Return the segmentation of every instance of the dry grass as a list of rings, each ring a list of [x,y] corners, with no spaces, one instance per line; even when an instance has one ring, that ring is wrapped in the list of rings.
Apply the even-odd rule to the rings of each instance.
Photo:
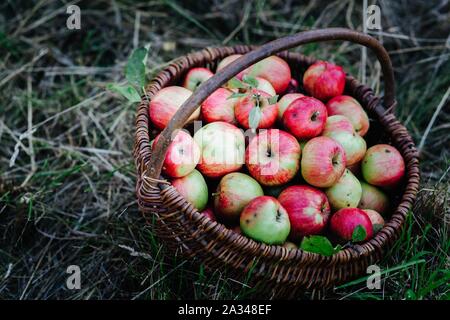
[[[294,1],[252,1],[242,7],[243,1],[112,1],[74,1],[82,10],[82,30],[66,29],[66,1],[7,1],[0,4],[0,191],[0,299],[108,299],[229,298],[256,297],[252,290],[221,273],[205,274],[202,268],[193,268],[180,259],[165,257],[163,248],[145,225],[137,210],[134,192],[135,173],[132,154],[135,107],[104,90],[106,83],[123,81],[123,67],[132,49],[149,43],[151,47],[148,62],[149,78],[174,57],[211,45],[242,43],[258,44],[280,36],[313,28],[345,26],[361,30],[361,3],[357,1],[312,2],[300,6]],[[449,1],[412,2],[379,1],[383,17],[383,32],[376,35],[389,49],[395,67],[399,94],[398,118],[407,125],[417,144],[421,143],[423,184],[418,203],[400,242],[382,263],[383,270],[398,265],[405,267],[384,276],[383,289],[373,292],[360,283],[325,293],[306,293],[301,298],[399,299],[404,298],[449,299],[448,177],[449,163],[449,108],[444,94],[450,89],[450,46]],[[296,50],[343,64],[348,71],[365,78],[366,82],[378,91],[382,90],[379,66],[370,54],[363,60],[361,48],[349,43],[307,45]],[[79,265],[82,272],[82,289],[73,291],[65,287],[68,265]],[[424,258],[425,263],[407,264]]]

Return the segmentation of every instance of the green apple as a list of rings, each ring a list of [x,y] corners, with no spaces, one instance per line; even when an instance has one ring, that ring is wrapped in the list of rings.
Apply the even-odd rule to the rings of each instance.
[[[181,178],[176,179],[172,180],[172,186],[189,202],[199,211],[203,211],[206,207],[208,200],[208,188],[206,182],[204,178],[199,171],[194,169],[191,173]]]
[[[356,208],[361,200],[362,190],[361,185],[358,179],[352,174],[350,170],[346,169],[340,178],[334,185],[329,188],[325,190],[328,200],[333,210],[336,211],[343,208]]]
[[[360,182],[362,189],[362,194],[360,202],[358,207],[362,209],[369,209],[377,211],[381,214],[385,214],[389,208],[390,204],[388,196],[384,192],[378,188],[367,183],[361,180]]]

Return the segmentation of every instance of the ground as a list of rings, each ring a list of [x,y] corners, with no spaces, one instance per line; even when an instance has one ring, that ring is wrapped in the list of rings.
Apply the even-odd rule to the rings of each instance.
[[[68,1],[3,1],[0,10],[0,299],[182,299],[258,298],[252,289],[220,272],[205,273],[203,267],[193,267],[180,258],[165,257],[163,245],[156,239],[138,212],[135,193],[135,169],[132,154],[136,106],[105,89],[107,83],[124,81],[123,68],[133,48],[150,44],[148,63],[148,80],[173,58],[204,47],[237,44],[261,44],[269,40],[308,29],[338,26],[362,30],[362,1],[306,1],[301,6],[295,1],[151,1],[102,0],[98,1],[72,1],[81,8],[81,30],[69,30],[66,25]],[[369,31],[386,46],[393,61],[399,102],[396,115],[409,130],[420,150],[421,186],[417,202],[400,239],[379,265],[383,273],[381,290],[369,290],[363,280],[324,292],[319,291],[305,292],[300,299],[450,299],[450,289],[448,172],[450,160],[448,95],[450,91],[450,6],[448,0],[416,1],[380,1],[382,31]],[[366,56],[359,46],[345,42],[308,45],[294,50],[338,63],[378,92],[383,92],[379,66],[370,53]],[[81,271],[81,290],[69,290],[66,285],[67,267],[77,264]]]

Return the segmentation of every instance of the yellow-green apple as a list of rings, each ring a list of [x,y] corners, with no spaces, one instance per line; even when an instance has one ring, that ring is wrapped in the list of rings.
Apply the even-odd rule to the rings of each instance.
[[[362,209],[356,208],[343,208],[333,214],[330,220],[330,230],[341,239],[349,241],[352,240],[353,233],[358,226],[360,226],[365,229],[366,236],[364,240],[365,241],[373,237],[373,228],[372,223],[370,219],[366,213]]]
[[[295,243],[288,241],[286,241],[282,246],[287,249],[290,250],[298,249],[298,247]]]
[[[150,102],[149,109],[149,116],[152,122],[156,128],[161,130],[165,128],[171,119],[184,102],[191,96],[192,93],[193,92],[183,87],[175,86],[170,86],[162,89],[156,93],[153,97]],[[198,108],[192,114],[187,121],[188,122],[198,119],[200,112],[200,108]]]
[[[268,244],[281,244],[285,242],[290,232],[290,224],[288,215],[286,211],[275,198],[268,196],[260,196],[249,202],[242,212],[240,218],[240,228],[245,235],[255,240]]]
[[[397,186],[402,179],[405,173],[405,163],[399,151],[391,145],[383,144],[378,144],[369,148],[366,153],[362,162],[362,174],[365,180],[372,185],[383,187],[392,187]]]
[[[345,151],[346,157],[346,163],[348,167],[362,160],[364,156],[367,149],[366,143],[364,139],[359,135],[355,132],[350,122],[345,117],[341,116],[330,116],[326,121],[325,127],[323,135],[331,138],[340,144],[341,144]],[[351,127],[351,131],[347,130]],[[337,120],[336,117],[340,117]]]
[[[263,78],[259,77],[255,77],[254,79],[255,79],[257,83],[256,90],[262,91],[270,95],[271,96],[275,96],[276,94],[275,90],[272,85],[269,81]]]
[[[305,72],[303,78],[303,84],[306,91],[311,95],[319,100],[326,101],[336,96],[342,95],[345,85],[345,73],[341,67],[331,63],[323,61],[318,61],[311,65]]]
[[[271,56],[254,64],[247,69],[244,73],[250,76],[263,78],[267,80],[271,83],[277,94],[283,93],[287,89],[291,79],[291,71],[289,65],[281,58],[277,56]]]
[[[215,91],[202,103],[201,108],[202,119],[208,123],[217,121],[221,121],[226,122],[232,124],[237,124],[234,111],[235,105],[238,99],[231,97],[232,93],[230,90],[224,88],[220,88]]]
[[[365,135],[369,129],[369,119],[367,114],[357,100],[350,96],[343,95],[337,96],[329,100],[326,105],[329,115],[341,115],[347,117],[353,126],[355,131],[361,136]]]
[[[346,164],[346,157],[345,152],[342,146],[331,138],[320,136],[312,139],[307,142],[302,150],[301,169],[302,175],[306,182],[314,186],[324,188],[330,187],[337,182],[344,172]]]
[[[333,211],[336,211],[343,208],[356,208],[361,200],[362,190],[361,185],[358,179],[347,169],[346,169],[343,174],[335,184],[325,190],[327,197]]]
[[[242,166],[244,162],[245,146],[245,141],[243,132],[234,125],[224,122],[219,121],[210,123],[198,130],[194,135],[194,139],[200,148],[201,152],[201,157],[197,169],[207,177],[214,178],[220,177],[231,172],[238,171]]]
[[[248,175],[238,172],[234,172],[226,175],[221,179],[216,191],[213,195],[214,208],[217,216],[226,221],[237,221],[244,207],[253,199],[264,194],[263,190],[257,181]]]
[[[284,127],[298,139],[301,140],[306,140],[320,135],[324,128],[327,117],[327,111],[325,105],[320,101],[314,98],[305,96],[294,100],[283,113],[282,120]]]
[[[327,223],[330,213],[330,205],[324,192],[318,189],[305,185],[295,185],[287,188],[279,195],[278,200],[288,213],[291,226],[290,239],[296,241],[305,236],[319,234],[323,231]]]
[[[278,102],[278,117],[277,117],[280,122],[282,121],[282,117],[285,111],[290,104],[295,100],[299,98],[304,97],[304,95],[300,93],[290,93],[282,96],[280,100]]]
[[[239,124],[243,127],[247,129],[251,128],[254,129],[258,128],[263,129],[272,127],[275,123],[278,111],[278,105],[275,103],[270,105],[269,98],[271,97],[268,93],[253,88],[247,95],[239,99],[235,105],[235,116]],[[256,117],[258,113],[258,119],[254,119],[251,117]],[[258,109],[256,113],[254,109]]]
[[[206,182],[204,178],[199,171],[194,169],[191,173],[186,176],[172,180],[172,186],[189,202],[199,211],[203,211],[207,205],[208,199],[208,188]]]
[[[385,223],[384,219],[377,211],[370,209],[363,209],[363,210],[368,216],[372,223],[373,228],[373,232],[374,234],[381,230]]]
[[[210,70],[206,68],[198,67],[199,68],[194,68],[190,69],[188,73],[186,74],[185,79],[182,86],[192,91],[195,91],[200,84],[204,82],[210,78],[214,75]]]
[[[380,214],[384,214],[388,211],[390,204],[388,196],[384,192],[378,188],[367,183],[361,180],[360,182],[362,189],[362,196],[358,207],[362,209],[369,209],[374,210],[380,213]]]
[[[295,176],[299,169],[299,163],[301,151],[298,141],[293,136],[286,132],[276,129],[269,129],[267,130],[261,130],[259,134],[252,138],[246,150],[245,157],[245,162],[250,174],[259,182],[265,186],[275,186],[284,184],[288,182]]]
[[[177,178],[185,176],[192,172],[194,170],[200,159],[200,149],[196,142],[193,139],[190,134],[183,130],[178,130],[173,136],[172,140],[167,150],[163,164],[162,170],[164,174],[170,177]],[[159,134],[152,142],[152,148],[154,147],[160,136]]]
[[[202,212],[201,210],[201,214],[202,214],[209,218],[210,220],[215,221],[216,221],[216,218],[214,212],[211,207],[206,207]]]

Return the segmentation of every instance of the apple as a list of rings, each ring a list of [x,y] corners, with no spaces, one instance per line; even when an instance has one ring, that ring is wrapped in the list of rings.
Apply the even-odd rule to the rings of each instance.
[[[304,97],[304,95],[300,93],[290,93],[282,96],[280,100],[278,102],[278,117],[277,117],[280,122],[282,121],[282,117],[285,111],[290,104],[295,100],[299,98]]]
[[[340,115],[333,115],[331,116],[329,115],[326,121],[323,132],[323,135],[326,135],[334,131],[343,131],[351,133],[355,132],[354,128],[352,124],[347,117]]]
[[[315,188],[305,185],[295,185],[287,188],[279,195],[278,200],[288,213],[291,226],[290,239],[297,240],[304,236],[319,234],[323,231],[327,223],[330,213],[330,205],[324,192]]]
[[[206,182],[204,178],[199,171],[194,169],[191,173],[183,177],[172,180],[172,186],[189,202],[199,211],[203,211],[207,205],[208,199],[208,188]]]
[[[325,192],[328,198],[330,204],[333,210],[336,211],[343,208],[356,208],[361,200],[362,190],[361,185],[358,179],[346,168],[343,174],[334,185],[326,189]]]
[[[372,223],[373,229],[374,234],[381,230],[385,223],[384,219],[381,215],[381,214],[374,210],[368,209],[363,209],[363,210],[367,215]]]
[[[295,176],[299,169],[299,163],[301,152],[300,146],[297,140],[293,136],[286,132],[276,129],[269,129],[267,130],[262,130],[259,134],[252,138],[246,150],[245,161],[250,174],[259,182],[265,186],[276,186],[284,184],[288,182]]]
[[[201,214],[202,214],[209,218],[210,220],[215,221],[216,221],[215,215],[213,210],[209,207],[206,207],[202,212],[201,210]]]
[[[362,160],[364,156],[367,149],[366,143],[364,139],[353,130],[353,126],[351,132],[340,129],[344,126],[346,119],[342,119],[338,121],[335,121],[337,116],[332,116],[327,119],[328,124],[325,125],[326,129],[324,130],[323,135],[331,138],[340,144],[341,144],[345,151],[346,157],[346,163],[348,167]],[[347,125],[351,125],[349,121],[347,121]]]
[[[284,208],[280,204],[277,199],[269,196],[261,196],[254,199],[245,207],[240,216],[240,228],[245,235],[255,240],[268,244],[281,244],[285,242],[290,232],[290,224],[288,214]]]
[[[264,194],[263,189],[255,179],[245,174],[238,172],[234,172],[226,175],[221,179],[216,192],[213,196],[215,213],[224,220],[229,221],[234,221],[239,220],[239,216],[246,205],[253,199]]]
[[[384,215],[388,210],[390,205],[388,196],[382,191],[378,188],[367,183],[360,180],[360,182],[362,189],[362,196],[358,207],[362,209],[369,209],[374,210]]]
[[[254,64],[247,69],[244,73],[250,76],[263,78],[267,80],[271,83],[277,94],[283,93],[288,87],[291,79],[291,71],[289,65],[281,58],[277,56],[270,56]]]
[[[200,162],[197,166],[198,170],[207,177],[212,178],[218,178],[228,173],[240,170],[244,162],[245,144],[244,133],[234,125],[224,122],[219,121],[210,123],[204,126],[194,134],[194,139],[200,148],[201,152]]]
[[[352,240],[353,232],[358,226],[362,226],[365,230],[366,234],[365,241],[373,237],[373,228],[372,223],[370,219],[366,213],[362,209],[356,208],[343,208],[333,214],[330,220],[330,230],[341,239],[349,241]]]
[[[333,98],[328,101],[326,105],[329,115],[341,115],[346,117],[350,122],[353,126],[355,131],[361,136],[363,136],[368,132],[369,128],[369,119],[367,114],[357,100],[350,96],[341,95]]]
[[[268,93],[256,89],[252,89],[249,94],[244,97],[240,98],[237,102],[235,106],[235,115],[238,122],[243,128],[249,129],[251,124],[250,116],[253,108],[259,108],[261,116],[257,128],[269,128],[273,126],[276,120],[278,112],[278,106],[276,103],[270,104],[268,99],[271,97]]]
[[[305,145],[302,152],[301,167],[301,173],[306,182],[314,186],[324,188],[330,187],[337,182],[344,172],[346,164],[346,157],[345,152],[342,146],[331,138],[320,136],[309,140]]]
[[[182,87],[176,86],[170,86],[162,89],[155,94],[151,100],[149,106],[149,116],[151,121],[155,126],[156,128],[161,130],[165,128],[171,119],[184,102],[192,95],[192,91]],[[200,107],[194,111],[194,112],[189,118],[186,122],[190,122],[195,120],[199,118],[200,112]]]
[[[327,111],[325,105],[320,101],[314,98],[305,96],[297,99],[292,102],[283,113],[282,120],[284,127],[298,139],[309,139],[317,136],[321,134],[324,128],[327,117]]]
[[[210,78],[214,75],[210,70],[206,68],[198,67],[199,68],[194,68],[190,69],[188,73],[186,74],[185,79],[182,86],[192,91],[195,91],[200,84],[204,82]]]
[[[299,84],[297,80],[293,78],[292,78],[289,83],[288,87],[285,92],[287,94],[294,93],[298,92],[299,86]]]
[[[220,71],[222,69],[237,59],[243,55],[239,54],[232,54],[222,59],[219,63],[216,69],[216,72]],[[237,77],[240,79],[243,77],[241,76],[242,77]]]
[[[201,108],[202,119],[209,123],[217,121],[221,121],[226,122],[232,124],[237,124],[234,109],[238,99],[236,98],[231,98],[232,92],[224,88],[220,88],[215,91],[202,103]]]
[[[336,96],[342,95],[345,87],[345,74],[342,67],[323,61],[317,61],[308,68],[304,74],[303,79],[303,84],[306,91],[314,97],[320,100],[325,101]]]
[[[383,187],[388,187],[388,188],[397,186],[402,179],[405,173],[405,163],[399,151],[392,146],[385,144],[378,144],[369,148],[366,153],[362,162],[362,175],[367,182],[373,185]]]
[[[174,136],[167,150],[163,164],[162,171],[164,174],[170,177],[177,178],[185,176],[193,171],[198,163],[200,158],[200,149],[196,142],[193,139],[190,134],[183,130],[179,130],[171,136]],[[152,148],[153,148],[160,135],[158,135],[151,143]]]
[[[298,247],[295,243],[288,241],[286,241],[282,246],[287,249],[290,250],[298,249]]]

